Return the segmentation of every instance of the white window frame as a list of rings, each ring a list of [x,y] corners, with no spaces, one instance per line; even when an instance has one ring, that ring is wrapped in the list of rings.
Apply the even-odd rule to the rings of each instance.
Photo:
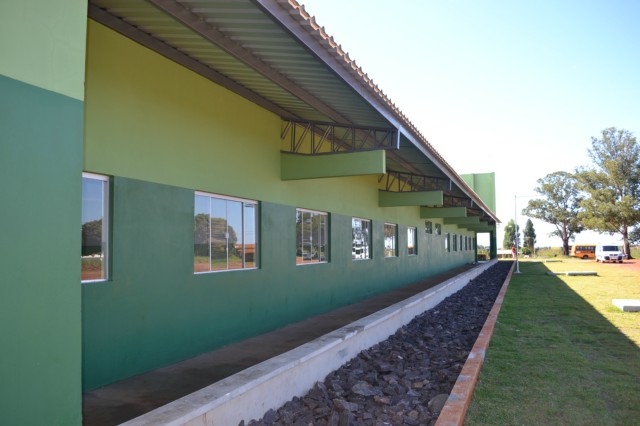
[[[103,188],[105,188],[103,192],[102,219],[102,242],[103,264],[104,278],[89,280],[81,280],[81,284],[99,282],[104,282],[109,280],[110,260],[110,249],[109,232],[110,226],[109,215],[110,207],[109,203],[110,195],[110,178],[109,176],[86,172],[82,172],[82,179],[86,178],[104,182]]]
[[[260,206],[257,200],[248,199],[224,195],[199,191],[194,191],[194,204],[196,195],[228,201],[242,202],[242,236],[243,246],[246,245],[245,238],[245,227],[244,208],[245,204],[251,204],[255,205],[255,210],[256,214],[254,227],[255,225],[254,260],[254,267],[244,267],[245,261],[244,256],[242,260],[243,266],[242,268],[229,269],[223,269],[204,271],[194,271],[194,274],[198,275],[203,274],[232,272],[237,271],[242,271],[259,269],[259,245],[260,233],[259,224]],[[212,263],[211,252],[209,255],[209,268],[211,268]],[[212,215],[210,211],[208,215]]]
[[[303,257],[300,264],[297,259],[297,252],[296,255],[296,266],[300,266],[329,263],[329,258],[330,254],[329,245],[329,213],[327,212],[308,209],[302,208],[296,208],[296,218],[299,212],[306,213],[310,213],[315,215],[319,215],[325,217],[324,226],[325,250],[325,260],[320,259],[316,261],[305,261]],[[296,230],[296,252],[297,250],[297,228]],[[312,245],[313,248],[313,242]]]
[[[407,255],[410,256],[416,256],[418,253],[418,248],[417,227],[409,226],[407,228]],[[413,253],[410,252],[411,248],[410,244],[413,243]],[[413,236],[413,241],[411,241],[411,236]],[[411,233],[411,230],[413,230],[413,233]]]
[[[364,253],[364,257],[354,257],[357,255],[354,251],[354,247],[353,238],[352,239],[352,261],[357,261],[368,260],[372,259],[371,247],[373,238],[372,234],[373,230],[372,225],[372,220],[359,217],[352,217],[351,223],[352,237],[353,237],[353,220],[359,220],[363,222],[367,222],[368,224],[367,244]]]
[[[385,238],[384,245],[385,243],[384,252],[384,257],[387,258],[394,258],[398,257],[398,225],[393,223],[384,223],[384,240]],[[386,239],[387,238],[386,233],[386,226],[390,226],[394,228],[393,244],[392,251],[393,249],[393,254],[388,256],[387,252]]]

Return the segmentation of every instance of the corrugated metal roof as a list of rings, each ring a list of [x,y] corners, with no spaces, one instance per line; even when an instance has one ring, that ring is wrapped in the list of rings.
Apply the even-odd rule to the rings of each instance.
[[[494,220],[498,219],[404,115],[349,56],[295,0],[90,0],[89,15],[93,18],[204,75],[285,118],[354,125],[362,127],[397,128],[402,134],[401,149],[389,154],[387,165],[395,171],[447,178],[453,182],[451,195],[471,198]]]

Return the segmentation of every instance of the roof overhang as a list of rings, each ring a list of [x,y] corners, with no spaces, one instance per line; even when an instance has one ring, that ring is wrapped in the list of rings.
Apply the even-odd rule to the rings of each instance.
[[[386,171],[449,181],[444,197],[464,199],[463,205],[479,210],[479,215],[493,222],[500,222],[495,214],[442,157],[407,118],[334,40],[296,0],[90,0],[89,16],[95,20],[236,93],[287,120],[301,122],[333,123],[360,128],[396,129],[398,148],[386,152]],[[436,190],[441,188],[419,188],[423,191]]]

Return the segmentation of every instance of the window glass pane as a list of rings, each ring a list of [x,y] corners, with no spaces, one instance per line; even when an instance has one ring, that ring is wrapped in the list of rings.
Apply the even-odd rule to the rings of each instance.
[[[370,221],[368,220],[356,218],[352,218],[352,260],[365,259],[370,259]]]
[[[384,242],[385,248],[384,253],[385,257],[397,257],[397,224],[384,224]]]
[[[228,230],[227,217],[227,200],[214,198],[211,198],[211,239],[210,243],[211,257],[211,271],[222,270],[227,270],[227,265]]]
[[[328,262],[328,216],[326,213],[297,210],[296,215],[296,264],[319,263]]]
[[[445,250],[446,252],[450,252],[450,235],[451,234],[447,233],[445,235]]]
[[[440,224],[436,224],[435,227],[435,234],[437,235],[441,235],[441,226]]]
[[[296,213],[296,264],[300,264],[304,262],[302,262],[302,253],[303,249],[302,245],[303,233],[303,212],[298,210]]]
[[[243,269],[242,259],[243,243],[244,245],[242,229],[242,203],[237,201],[227,201],[227,226],[226,243],[227,261],[228,269]]]
[[[81,281],[102,280],[107,280],[107,255],[108,219],[107,215],[108,207],[108,180],[83,176],[82,181],[82,218]]]
[[[225,198],[204,194],[195,194],[194,272],[204,272],[253,268],[257,267],[257,242],[258,238],[257,221],[257,204],[253,201]]]
[[[312,262],[314,258],[313,251],[313,214],[310,212],[304,212],[303,215],[303,261]]]
[[[432,234],[432,222],[430,221],[425,221],[425,233],[430,234]]]
[[[417,229],[414,227],[408,227],[407,232],[407,251],[408,255],[416,255],[417,253],[417,245],[416,241],[417,233]]]
[[[209,243],[211,235],[210,206],[210,197],[195,195],[194,223],[194,272],[203,272],[210,271],[211,258],[210,245]]]
[[[327,243],[327,215],[321,215],[316,215],[316,220],[315,224],[317,235],[317,244],[316,248],[317,254],[317,258],[318,262],[325,262],[328,260],[326,251]]]
[[[258,207],[254,204],[244,204],[244,246],[243,255],[245,268],[253,268],[257,267],[257,241],[256,237],[257,219],[256,208]]]

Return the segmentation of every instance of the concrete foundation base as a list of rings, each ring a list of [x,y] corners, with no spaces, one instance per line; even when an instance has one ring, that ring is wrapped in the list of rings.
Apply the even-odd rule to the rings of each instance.
[[[492,261],[476,267],[423,292],[359,320],[290,351],[256,365],[123,424],[132,426],[171,425],[237,425],[240,421],[260,418],[270,408],[276,409],[295,396],[302,396],[317,382],[365,349],[387,338],[398,329],[411,321],[414,317],[435,306],[445,298],[461,289],[470,281],[496,262]]]

